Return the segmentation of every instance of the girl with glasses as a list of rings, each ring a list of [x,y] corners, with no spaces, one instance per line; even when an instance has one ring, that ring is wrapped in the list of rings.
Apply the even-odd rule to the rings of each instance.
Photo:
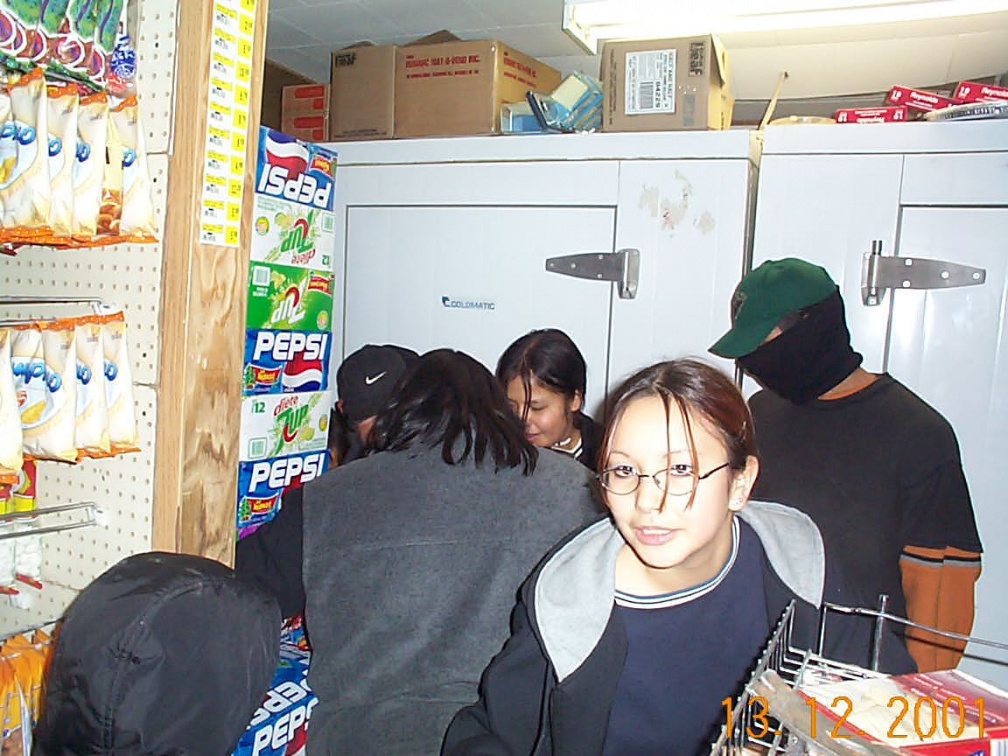
[[[611,397],[602,447],[599,481],[612,518],[590,526],[558,545],[523,586],[512,621],[512,636],[484,673],[479,702],[457,713],[447,733],[442,754],[580,754],[629,755],[706,753],[725,720],[723,699],[737,696],[785,607],[794,600],[798,609],[791,639],[799,648],[816,646],[819,604],[836,599],[838,584],[814,523],[804,514],[777,504],[746,501],[758,473],[751,418],[743,397],[728,378],[710,365],[683,360],[656,364],[630,377]],[[872,623],[859,620],[827,623],[826,656],[867,665]],[[883,651],[883,666],[892,672],[912,671],[912,662],[897,641]]]

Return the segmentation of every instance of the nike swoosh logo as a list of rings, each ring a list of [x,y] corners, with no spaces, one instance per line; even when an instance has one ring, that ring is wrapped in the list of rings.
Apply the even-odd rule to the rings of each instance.
[[[366,385],[371,385],[386,375],[387,371],[384,371],[376,375],[370,377],[365,375],[365,381]]]

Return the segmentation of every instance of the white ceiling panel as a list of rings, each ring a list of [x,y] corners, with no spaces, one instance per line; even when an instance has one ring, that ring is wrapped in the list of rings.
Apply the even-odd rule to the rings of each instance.
[[[493,26],[503,27],[542,24],[553,24],[559,28],[563,17],[564,0],[533,0],[517,2],[502,2],[502,0],[470,0],[470,4],[481,10],[491,21]]]

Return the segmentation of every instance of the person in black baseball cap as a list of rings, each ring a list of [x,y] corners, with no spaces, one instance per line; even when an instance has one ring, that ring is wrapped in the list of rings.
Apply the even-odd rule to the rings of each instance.
[[[363,456],[369,446],[368,438],[376,416],[384,409],[392,395],[399,379],[406,370],[419,356],[415,351],[402,346],[368,344],[347,356],[337,370],[338,407],[357,434],[361,445],[353,444],[347,455],[347,461]]]

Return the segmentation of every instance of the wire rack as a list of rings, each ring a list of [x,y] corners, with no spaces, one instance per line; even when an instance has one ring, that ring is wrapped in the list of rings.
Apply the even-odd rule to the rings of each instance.
[[[784,754],[795,756],[827,754],[831,756],[879,756],[901,752],[896,749],[865,739],[854,733],[840,740],[810,726],[808,703],[797,691],[802,685],[888,676],[876,670],[834,661],[822,655],[827,617],[832,613],[873,617],[875,622],[870,664],[877,669],[883,633],[888,622],[924,630],[953,639],[1008,650],[1007,644],[941,630],[914,622],[887,612],[887,597],[880,596],[879,609],[873,609],[824,603],[820,615],[818,653],[793,646],[791,642],[795,613],[794,601],[786,608],[742,692],[734,703],[711,750],[711,754],[743,754],[753,756]]]

